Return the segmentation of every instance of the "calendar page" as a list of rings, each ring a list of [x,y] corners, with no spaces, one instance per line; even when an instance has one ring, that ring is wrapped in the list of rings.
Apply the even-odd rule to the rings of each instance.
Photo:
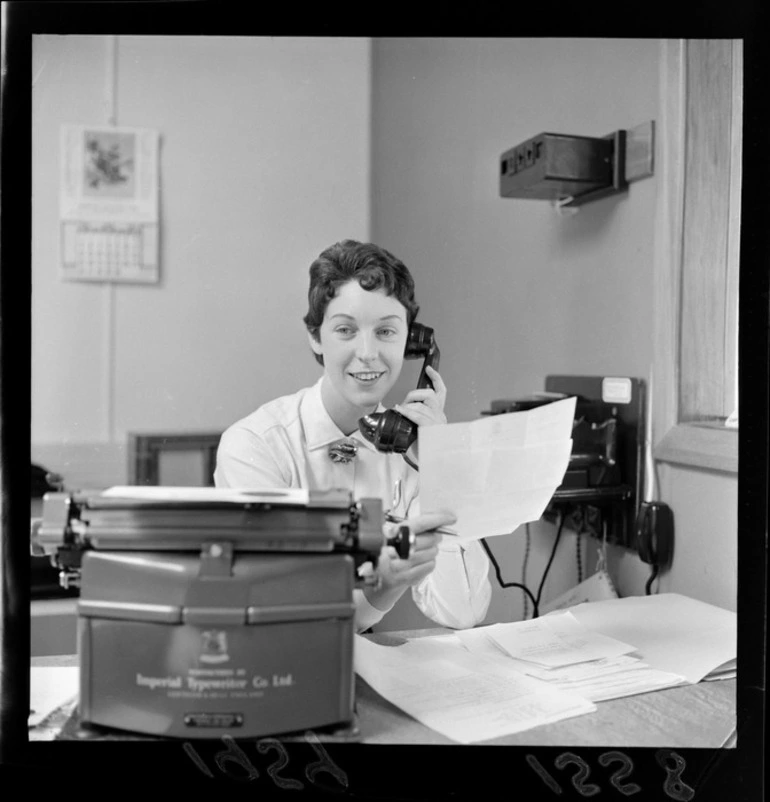
[[[151,129],[65,125],[61,130],[60,243],[60,273],[63,280],[154,283],[159,280],[158,217],[158,132]]]

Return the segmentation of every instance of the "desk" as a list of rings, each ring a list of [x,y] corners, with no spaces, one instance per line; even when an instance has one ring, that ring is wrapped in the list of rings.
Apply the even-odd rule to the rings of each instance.
[[[606,747],[735,748],[736,716],[736,680],[719,680],[684,686],[598,703],[596,712],[527,730],[523,732],[483,742],[484,745]],[[356,675],[356,710],[361,743],[387,745],[458,745],[415,720],[387,701]],[[70,716],[72,708],[56,711],[43,727],[30,732],[30,741],[55,739]],[[437,628],[395,633],[381,633],[369,636],[379,644],[396,644],[405,638],[421,637],[445,633],[450,630]],[[32,665],[77,665],[76,655],[32,657]]]

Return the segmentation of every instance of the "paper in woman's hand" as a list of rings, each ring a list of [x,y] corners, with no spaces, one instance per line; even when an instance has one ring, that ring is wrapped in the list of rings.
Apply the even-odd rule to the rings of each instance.
[[[420,507],[422,512],[450,510],[458,517],[454,527],[463,541],[511,533],[521,524],[539,519],[564,478],[572,448],[571,438],[576,399],[571,397],[525,411],[496,415],[470,422],[419,428],[420,482]]]

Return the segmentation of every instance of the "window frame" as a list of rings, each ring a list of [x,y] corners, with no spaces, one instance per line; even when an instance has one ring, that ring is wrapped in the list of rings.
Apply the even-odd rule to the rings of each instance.
[[[652,397],[652,415],[655,437],[652,443],[653,458],[658,461],[732,473],[738,472],[738,429],[705,420],[683,421],[680,416],[680,353],[682,324],[683,281],[687,279],[683,267],[684,245],[686,126],[686,39],[661,41],[659,149],[654,289],[654,357]],[[736,289],[739,262],[740,138],[742,83],[742,42],[735,39],[732,51],[732,92],[733,98],[730,167],[730,208],[728,226],[727,260],[736,269],[728,271],[729,280],[735,282],[728,291]],[[726,308],[727,320],[736,323],[737,309]],[[722,364],[723,377],[729,372]],[[739,371],[736,358],[735,375]]]

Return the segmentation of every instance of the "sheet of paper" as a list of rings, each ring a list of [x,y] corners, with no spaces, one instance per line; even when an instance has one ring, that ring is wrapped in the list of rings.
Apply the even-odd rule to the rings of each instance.
[[[678,594],[666,593],[600,601],[576,605],[570,611],[579,622],[592,631],[633,644],[642,660],[652,667],[683,676],[691,683],[697,683],[713,670],[737,657],[737,615],[733,612]]]
[[[399,646],[381,646],[362,636],[355,636],[355,670],[375,691],[414,718],[452,740],[465,744],[487,740],[594,711],[596,706],[582,697],[564,693],[517,672],[500,660],[479,656],[447,643],[434,643],[432,638],[415,639]]]
[[[65,666],[48,667],[32,666],[30,670],[30,713],[28,721],[29,727],[34,727],[38,725],[57,708],[77,696],[79,691],[79,667]]]
[[[309,492],[304,489],[250,489],[203,487],[143,486],[113,486],[100,493],[103,497],[158,501],[200,502],[267,503],[284,503],[306,505],[309,500]]]
[[[458,520],[453,526],[461,539],[470,540],[511,533],[524,523],[539,519],[562,481],[568,465],[572,447],[571,436],[576,399],[571,397],[526,411],[496,415],[466,423],[421,428],[419,434],[420,472],[420,507],[422,512],[450,510]]]
[[[660,690],[685,684],[686,680],[679,675],[657,670],[640,663],[638,667],[628,671],[620,671],[593,680],[589,679],[573,682],[561,682],[557,685],[561,690],[582,696],[593,702],[598,702]]]
[[[737,670],[734,668],[731,669],[723,670],[718,670],[705,676],[702,681],[715,681],[729,679],[735,679],[737,676]]]
[[[491,637],[509,654],[513,657],[548,667],[562,666],[626,654],[635,650],[634,646],[595,631],[583,625],[567,610],[531,620],[498,625],[490,633]]]
[[[613,582],[606,570],[601,569],[576,586],[550,601],[539,606],[540,614],[567,609],[581,603],[613,598],[618,598],[618,594]]]

